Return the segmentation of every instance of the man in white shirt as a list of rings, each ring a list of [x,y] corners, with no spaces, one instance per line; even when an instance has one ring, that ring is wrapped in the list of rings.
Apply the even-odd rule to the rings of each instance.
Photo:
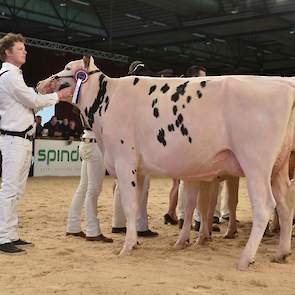
[[[32,245],[33,244],[20,239],[17,233],[18,216],[16,210],[16,204],[24,191],[31,162],[32,152],[32,137],[35,131],[34,124],[34,111],[47,106],[54,105],[60,101],[71,101],[70,97],[74,89],[66,88],[55,93],[44,95],[37,94],[33,88],[29,88],[25,83],[20,68],[26,61],[25,39],[19,34],[8,33],[4,37],[0,39],[0,58],[3,63],[0,72],[0,148],[2,155],[2,183],[0,193],[0,253],[4,254],[13,255],[25,254],[26,252],[23,247]]]

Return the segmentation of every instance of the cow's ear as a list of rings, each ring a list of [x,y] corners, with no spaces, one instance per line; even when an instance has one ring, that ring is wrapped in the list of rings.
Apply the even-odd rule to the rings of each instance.
[[[88,70],[90,62],[91,56],[83,56],[83,61],[84,67],[87,71]]]

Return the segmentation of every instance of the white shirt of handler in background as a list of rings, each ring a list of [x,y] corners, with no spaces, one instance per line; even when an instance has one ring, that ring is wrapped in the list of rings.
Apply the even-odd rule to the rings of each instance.
[[[0,148],[2,155],[2,181],[0,193],[0,253],[4,254],[13,255],[25,254],[27,252],[21,247],[33,245],[32,244],[20,239],[17,232],[18,217],[17,214],[17,202],[24,192],[31,163],[32,153],[32,136],[34,133],[34,111],[43,107],[54,105],[60,100],[67,101],[71,101],[70,95],[73,93],[72,89],[66,88],[56,93],[44,95],[37,94],[33,88],[29,88],[25,83],[20,68],[26,61],[26,56],[25,41],[22,35],[9,33],[0,39],[0,57],[3,62],[0,73]]]
[[[85,237],[89,241],[99,241],[108,243],[112,243],[113,240],[104,236],[101,232],[99,221],[97,217],[97,203],[99,194],[100,194],[105,173],[103,158],[102,154],[97,144],[94,132],[90,130],[85,130],[79,147],[79,153],[82,160],[81,176],[79,185],[72,199],[69,211],[66,231],[66,235],[71,236]],[[85,210],[85,227],[86,235],[81,229],[80,222],[83,205]]]

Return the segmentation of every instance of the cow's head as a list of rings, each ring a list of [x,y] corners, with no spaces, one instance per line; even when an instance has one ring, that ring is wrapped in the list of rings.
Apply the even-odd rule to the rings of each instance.
[[[83,84],[88,80],[88,76],[98,71],[97,67],[95,66],[93,58],[90,56],[84,56],[83,59],[72,61],[67,64],[63,70],[38,83],[37,88],[38,92],[43,94],[55,92],[69,86],[74,87],[76,86],[78,80],[81,79]]]

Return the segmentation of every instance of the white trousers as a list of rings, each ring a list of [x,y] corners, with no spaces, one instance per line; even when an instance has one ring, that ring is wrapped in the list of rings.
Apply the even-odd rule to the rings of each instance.
[[[214,217],[218,217],[219,218],[224,215],[228,214],[228,209],[227,202],[228,198],[227,196],[227,192],[225,193],[223,205],[221,208],[221,195],[224,184],[224,181],[219,183],[218,193],[217,202],[214,213]],[[178,219],[184,219],[185,203],[184,188],[183,181],[180,181],[178,196],[177,213]],[[199,212],[197,208],[195,208],[194,213],[194,220],[200,222],[200,216]]]
[[[81,231],[81,215],[83,206],[84,204],[85,225],[86,237],[94,237],[100,235],[101,231],[98,217],[97,216],[97,200],[102,188],[102,184],[105,173],[102,154],[97,144],[98,143],[89,143],[81,142],[79,146],[79,151],[82,162],[80,182],[78,187],[72,199],[69,211],[66,231],[72,233],[76,233]]]
[[[138,207],[139,209],[137,216],[137,231],[144,231],[148,230],[148,223],[147,206],[148,194],[150,183],[150,178],[149,176],[145,176],[144,180],[143,189],[143,194],[140,199],[140,202]],[[113,210],[112,223],[112,227],[125,227],[126,225],[126,220],[125,216],[121,202],[120,192],[119,191],[119,187],[116,180],[116,186],[114,191],[113,202]]]
[[[17,214],[17,202],[23,194],[24,192],[31,163],[32,155],[32,142],[26,139],[16,136],[0,135],[0,148],[2,155],[2,181],[0,193],[0,244],[7,243],[19,239],[17,232],[18,217]]]

